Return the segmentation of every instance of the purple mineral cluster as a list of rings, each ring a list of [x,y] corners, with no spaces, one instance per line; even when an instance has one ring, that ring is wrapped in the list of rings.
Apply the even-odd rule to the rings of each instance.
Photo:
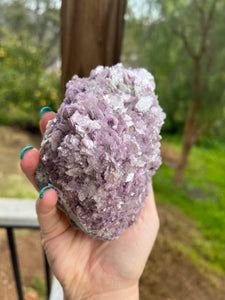
[[[154,92],[155,84],[153,76],[144,69],[125,69],[121,63],[111,67],[99,66],[91,72],[89,78],[80,78],[76,75],[67,84],[65,98],[54,119],[49,122],[41,146],[41,159],[51,184],[58,188],[62,196],[59,206],[67,215],[74,225],[92,237],[103,240],[112,240],[116,238],[137,220],[144,205],[149,183],[156,170],[161,165],[160,148],[160,130],[165,119],[165,115],[158,103],[157,97]]]

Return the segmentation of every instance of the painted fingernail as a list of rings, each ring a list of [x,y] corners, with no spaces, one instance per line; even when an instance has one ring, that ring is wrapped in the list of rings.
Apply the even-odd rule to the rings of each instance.
[[[62,192],[60,192],[57,188],[50,184],[49,185],[42,188],[40,192],[39,197],[42,198],[45,190],[47,189],[51,189],[55,190],[57,194],[58,200],[61,204],[62,200]]]
[[[40,110],[40,119],[41,119],[44,112],[49,111],[53,111],[51,107],[46,106],[44,107]]]
[[[23,148],[20,154],[20,159],[23,159],[25,151],[29,149],[35,148],[32,146],[27,146]]]
[[[39,197],[42,198],[45,190],[48,189],[52,189],[52,186],[46,186],[42,188],[40,192]]]

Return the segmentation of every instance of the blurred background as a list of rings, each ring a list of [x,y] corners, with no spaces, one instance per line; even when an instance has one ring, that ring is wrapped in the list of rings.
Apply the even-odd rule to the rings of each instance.
[[[225,291],[225,147],[225,93],[224,89],[225,77],[225,0],[128,0],[124,17],[123,39],[120,59],[125,66],[144,67],[154,75],[159,102],[168,117],[162,129],[162,151],[163,163],[152,180],[161,221],[161,230],[140,282],[140,298],[144,300],[213,299],[224,299]],[[60,16],[61,0],[0,0],[0,197],[13,198],[37,198],[37,194],[21,172],[19,166],[19,154],[23,147],[30,144],[39,148],[41,139],[38,127],[40,107],[49,106],[57,111],[63,97],[60,86],[61,70],[60,39]],[[23,252],[20,262],[25,294],[25,299],[44,299],[45,291],[44,278],[38,251],[39,233],[26,230],[16,232],[19,252]],[[6,300],[17,299],[14,285],[5,231],[0,229],[0,295]]]

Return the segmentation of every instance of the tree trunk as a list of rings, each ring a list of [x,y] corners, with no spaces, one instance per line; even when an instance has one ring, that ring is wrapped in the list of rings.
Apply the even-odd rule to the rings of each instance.
[[[173,181],[176,186],[181,186],[184,180],[184,176],[186,168],[188,162],[188,158],[192,147],[195,143],[196,136],[195,135],[196,131],[195,130],[195,125],[194,118],[196,109],[196,104],[195,100],[192,104],[191,108],[189,111],[188,117],[187,117],[184,129],[183,138],[182,153],[175,171],[175,175],[174,176]]]
[[[194,99],[190,108],[187,119],[185,124],[183,136],[183,140],[182,153],[177,166],[173,180],[174,184],[177,186],[181,186],[184,181],[184,176],[188,161],[188,159],[191,149],[198,139],[200,134],[199,128],[198,111],[200,106],[201,100],[201,94],[200,71],[200,60],[197,56],[194,60],[194,81],[193,85],[194,89]]]
[[[184,141],[183,144],[182,153],[177,167],[175,173],[175,177],[174,175],[173,181],[176,186],[181,186],[184,181],[184,177],[186,168],[187,167],[188,159],[192,146],[190,142],[188,141]]]
[[[61,46],[62,68],[61,89],[62,97],[64,97],[65,87],[66,83],[75,73],[81,77],[89,75],[91,69],[95,68],[98,65],[112,65],[118,62],[120,57],[122,42],[124,19],[124,15],[126,7],[126,0],[97,0],[93,1],[87,0],[78,1],[62,0],[61,15]]]
[[[188,157],[193,146],[207,127],[208,126],[200,126],[201,120],[201,104],[203,99],[202,92],[203,84],[201,76],[201,65],[204,55],[207,50],[208,38],[208,34],[210,30],[212,24],[212,20],[215,10],[216,5],[218,1],[216,0],[211,1],[211,6],[208,13],[199,6],[195,0],[197,9],[200,11],[201,19],[201,41],[200,46],[198,51],[195,51],[184,32],[176,29],[178,28],[172,28],[173,32],[179,36],[183,42],[184,46],[186,50],[193,62],[194,69],[193,80],[193,101],[186,120],[183,136],[183,144],[182,153],[177,167],[175,173],[173,180],[175,185],[179,186],[183,183],[184,179],[184,175],[188,160]]]

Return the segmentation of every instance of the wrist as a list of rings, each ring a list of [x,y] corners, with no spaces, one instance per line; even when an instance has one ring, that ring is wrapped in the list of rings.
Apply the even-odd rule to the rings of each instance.
[[[118,291],[114,291],[98,294],[94,295],[86,300],[124,300],[124,299],[129,300],[139,300],[139,287],[137,283],[137,285],[129,287],[129,288],[117,290]]]
[[[93,295],[85,297],[77,298],[76,299],[76,295],[74,298],[67,297],[64,297],[64,300],[116,300],[125,300],[123,299],[130,300],[139,300],[139,286],[137,283],[136,285],[129,287],[125,289],[120,289],[118,290],[101,293],[97,293]]]

